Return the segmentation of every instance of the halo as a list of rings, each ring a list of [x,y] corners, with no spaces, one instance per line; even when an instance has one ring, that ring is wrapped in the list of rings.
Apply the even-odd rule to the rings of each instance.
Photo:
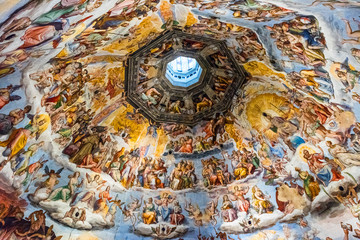
[[[246,108],[246,115],[249,122],[253,128],[259,132],[263,132],[270,140],[274,140],[278,138],[278,134],[273,131],[269,129],[271,124],[263,115],[263,113],[269,114],[270,116],[277,117],[281,117],[288,118],[289,111],[291,108],[287,99],[276,94],[272,93],[268,93],[264,94],[261,94],[250,100]]]
[[[302,144],[299,148],[299,152],[298,153],[300,158],[305,162],[307,162],[307,161],[303,156],[303,152],[304,150],[308,150],[310,154],[316,153],[315,149],[314,149],[308,145],[303,144],[303,146]]]
[[[169,196],[173,197],[173,193],[171,191],[165,190],[163,191],[161,191],[159,195],[160,195],[161,198],[166,194]]]
[[[239,187],[240,190],[245,188],[248,186],[244,184],[231,184],[233,185],[228,185],[227,187],[229,192],[234,192],[235,190],[234,189],[236,186]]]

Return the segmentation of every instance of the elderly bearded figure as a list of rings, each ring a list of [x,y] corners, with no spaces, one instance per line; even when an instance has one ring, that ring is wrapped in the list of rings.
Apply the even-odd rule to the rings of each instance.
[[[328,150],[331,155],[336,159],[343,165],[346,167],[355,166],[360,166],[360,154],[354,153],[352,153],[348,151],[343,147],[337,144],[333,144],[331,141],[327,141],[326,143],[329,148]]]

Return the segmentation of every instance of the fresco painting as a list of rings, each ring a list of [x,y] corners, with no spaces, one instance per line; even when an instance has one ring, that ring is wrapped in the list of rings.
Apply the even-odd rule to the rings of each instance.
[[[316,0],[241,0],[237,1],[171,0],[55,0],[17,1],[7,0],[1,13],[0,40],[0,239],[70,239],[159,239],[198,240],[313,239],[360,239],[360,204],[359,200],[360,164],[360,2],[353,0],[334,1]],[[180,88],[163,81],[163,58],[172,60],[172,54],[194,56],[203,68],[202,82]],[[132,83],[129,74],[134,65],[137,70]],[[129,89],[133,86],[138,97],[130,98]],[[164,38],[172,32],[177,33],[169,40]],[[153,112],[163,119],[158,122]]]

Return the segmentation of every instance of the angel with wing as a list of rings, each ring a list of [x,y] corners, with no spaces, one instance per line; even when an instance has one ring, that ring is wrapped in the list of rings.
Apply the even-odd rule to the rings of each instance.
[[[135,223],[136,224],[138,218],[137,217],[140,213],[140,208],[143,201],[143,195],[140,200],[131,196],[132,202],[128,203],[122,210],[124,217],[124,222],[127,222],[129,219],[134,227]]]
[[[52,190],[59,182],[58,178],[60,178],[60,174],[63,170],[65,168],[62,168],[56,171],[56,173],[54,169],[49,170],[48,166],[45,166],[45,174],[41,177],[47,177],[45,176],[49,177],[44,181],[39,184],[37,190],[41,188],[46,187],[48,192],[50,193]]]
[[[50,171],[48,167],[49,166],[45,166],[45,174],[42,175],[42,177],[46,177],[48,178],[44,181],[35,183],[35,186],[38,186],[33,194],[29,194],[29,199],[36,202],[41,201],[47,199],[54,188],[59,182],[60,174],[63,171],[64,167],[56,171],[52,169]]]

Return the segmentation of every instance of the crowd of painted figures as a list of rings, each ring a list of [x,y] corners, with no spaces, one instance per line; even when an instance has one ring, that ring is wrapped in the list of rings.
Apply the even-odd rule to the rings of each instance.
[[[192,136],[183,136],[177,139],[170,140],[166,147],[167,152],[183,153],[187,154],[205,152],[225,145],[231,143],[229,135],[226,133],[219,137],[217,141],[214,141],[214,137],[216,136],[214,132],[218,125],[214,125],[214,121],[210,121],[212,122],[207,123],[203,130],[207,134],[204,136],[196,136],[194,141]],[[214,130],[214,126],[216,127]]]
[[[139,75],[137,81],[137,92],[141,95],[141,99],[145,102],[148,107],[155,107],[158,111],[176,114],[192,114],[209,109],[223,98],[226,91],[232,82],[233,73],[232,64],[228,61],[227,56],[216,50],[217,46],[210,46],[206,43],[193,40],[185,39],[180,40],[176,38],[172,41],[166,42],[161,45],[149,50],[150,53],[146,54],[140,64]],[[170,51],[179,49],[180,47],[189,51],[199,51],[200,55],[209,60],[213,67],[225,70],[223,73],[215,73],[211,87],[214,92],[211,98],[205,93],[199,95],[195,95],[189,98],[184,97],[183,99],[173,99],[165,93],[163,88],[159,86],[160,79],[159,68],[164,56]],[[239,44],[250,45],[250,41],[243,43],[239,39]],[[244,52],[242,58],[247,54]]]
[[[177,21],[168,1],[149,0],[144,2],[128,0],[120,2],[100,16],[97,11],[105,6],[101,0],[63,0],[40,11],[46,1],[31,1],[12,13],[0,26],[0,77],[3,81],[0,90],[0,144],[2,155],[0,166],[0,175],[5,174],[13,182],[8,186],[0,186],[0,239],[10,239],[14,236],[18,239],[60,239],[53,225],[46,226],[46,218],[50,217],[68,227],[83,229],[97,228],[92,221],[99,215],[105,223],[99,228],[113,226],[117,217],[134,226],[166,223],[173,227],[186,226],[215,226],[215,236],[198,233],[197,239],[233,239],[228,228],[219,228],[235,223],[247,232],[254,230],[263,216],[280,211],[284,216],[303,212],[295,217],[302,228],[310,224],[305,220],[310,210],[304,210],[323,199],[322,191],[348,210],[356,220],[360,220],[360,205],[357,190],[359,176],[353,168],[360,166],[360,124],[356,118],[356,107],[360,102],[359,87],[360,73],[354,66],[360,63],[360,34],[358,18],[339,20],[347,36],[338,41],[351,52],[346,56],[333,59],[326,56],[327,39],[316,17],[301,15],[285,8],[254,0],[237,1],[172,1],[219,17],[198,17],[197,21],[182,25]],[[163,23],[158,29],[180,29],[185,32],[225,40],[235,58],[252,76],[227,113],[219,114],[192,128],[179,124],[157,124],[147,120],[126,102],[124,83],[124,70],[128,54],[156,38],[160,32],[155,27],[143,37],[141,32],[150,25],[152,13],[158,13]],[[140,68],[138,90],[149,107],[160,107],[161,93],[151,86],[157,59],[174,46],[171,42],[152,51]],[[175,114],[198,112],[210,107],[215,103],[206,95],[193,98],[194,105],[188,108],[183,101],[172,101],[165,110]],[[266,47],[254,30],[217,19],[229,12],[234,19],[267,23],[262,31],[267,31],[273,48]],[[60,50],[46,64],[23,74],[23,81],[12,80],[13,74],[31,61],[40,61],[42,57],[56,49]],[[330,11],[345,7],[358,8],[360,3],[352,1],[327,1],[315,0],[308,7],[322,6]],[[220,98],[231,82],[231,77],[217,75],[212,88]],[[210,62],[218,69],[227,70],[231,67],[225,56],[216,53],[209,56]],[[271,50],[281,55],[276,63],[285,69],[291,66],[291,71],[277,73],[268,67],[275,63],[269,56]],[[182,47],[191,51],[200,51],[206,47],[205,43],[184,41]],[[360,239],[360,230],[345,221],[341,225],[346,238],[352,231]],[[100,50],[104,52],[113,48],[119,51],[131,50],[121,56],[96,54]],[[200,205],[191,194],[204,193],[206,204]],[[92,19],[86,30],[78,32],[85,22]],[[53,151],[54,155],[39,156],[45,151]],[[27,204],[32,204],[35,211],[27,212]],[[330,187],[338,184],[340,191],[331,191]],[[245,220],[251,217],[251,227]],[[141,134],[138,130],[138,126],[145,129]],[[196,16],[188,15],[188,22]],[[275,193],[272,198],[269,188]]]
[[[56,237],[56,235],[53,229],[53,225],[49,226],[51,227],[46,226],[46,212],[42,210],[37,210],[29,214],[28,217],[25,217],[25,211],[27,206],[27,202],[23,199],[19,199],[16,193],[1,189],[0,210],[0,235],[1,239],[9,239],[14,237],[14,236],[18,239],[23,239],[27,238],[36,239],[61,239],[61,236]]]

